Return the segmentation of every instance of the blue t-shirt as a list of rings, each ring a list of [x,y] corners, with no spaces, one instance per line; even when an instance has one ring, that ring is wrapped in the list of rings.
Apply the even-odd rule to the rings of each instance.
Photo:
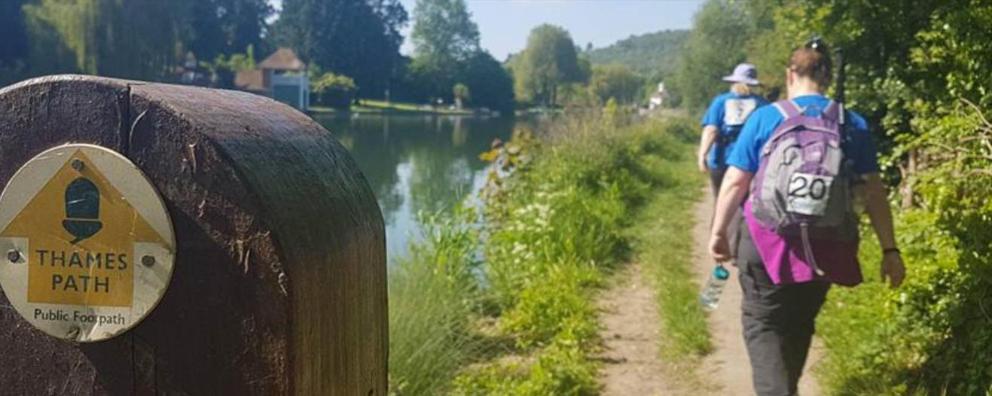
[[[703,127],[712,125],[717,128],[722,137],[726,137],[742,127],[750,115],[757,109],[769,103],[763,98],[756,95],[741,96],[732,92],[728,92],[715,97],[704,115],[701,123]],[[724,164],[735,143],[729,142],[719,151],[716,146],[720,144],[719,138],[711,147],[707,155],[707,165],[712,169],[718,167],[717,152],[722,151],[722,157],[719,162]]]
[[[745,124],[727,160],[727,165],[752,173],[756,173],[758,169],[763,146],[784,118],[775,106],[766,106],[755,111]],[[854,171],[858,174],[866,174],[879,172],[876,146],[868,130],[867,124],[863,117],[853,111],[845,111],[845,130],[848,135],[843,148],[845,155],[852,159]],[[821,95],[805,95],[793,99],[794,103],[808,115],[813,116],[819,115],[831,100]]]

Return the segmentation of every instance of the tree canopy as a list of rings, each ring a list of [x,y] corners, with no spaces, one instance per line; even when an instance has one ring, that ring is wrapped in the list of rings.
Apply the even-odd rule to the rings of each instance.
[[[16,59],[24,73],[13,78],[64,72],[78,72],[119,77],[153,80],[169,79],[173,66],[190,51],[201,60],[210,60],[219,55],[244,51],[248,45],[260,45],[265,27],[265,20],[272,12],[266,0],[177,0],[166,2],[154,0],[80,0],[72,1],[50,0],[8,0],[0,3],[0,31],[4,39],[0,49],[0,68],[7,66]],[[4,81],[11,76],[4,73]]]
[[[706,1],[694,18],[694,27],[687,40],[673,79],[670,85],[677,94],[677,99],[686,106],[693,109],[704,107],[715,93],[727,90],[727,84],[721,81],[721,77],[730,73],[734,66],[747,58],[746,44],[750,30],[750,21],[745,2],[737,2],[730,0]],[[759,69],[759,74],[767,71]]]
[[[644,79],[628,67],[621,64],[610,64],[606,65],[596,65],[592,67],[592,73],[589,84],[589,89],[603,104],[613,99],[620,104],[630,104],[635,103],[642,98],[644,84]]]
[[[398,0],[284,0],[282,12],[272,29],[276,42],[280,45],[291,47],[308,62],[314,63],[331,72],[348,76],[354,79],[363,95],[367,97],[381,97],[390,86],[400,60],[399,49],[402,42],[401,30],[408,20],[408,15]]]
[[[418,0],[414,10],[414,22],[411,38],[414,44],[414,58],[411,66],[412,72],[419,83],[421,90],[433,98],[450,98],[452,86],[457,83],[457,76],[476,53],[480,52],[478,29],[466,7],[464,0]]]
[[[415,58],[432,64],[455,63],[466,60],[480,49],[478,27],[472,20],[463,0],[417,0],[414,12],[414,24],[411,38],[415,47]]]
[[[558,89],[564,84],[583,81],[588,78],[587,63],[584,67],[578,58],[575,45],[569,33],[564,29],[555,25],[544,24],[533,29],[529,35],[526,48],[512,60],[512,68],[516,79],[515,88],[518,98],[552,107],[557,104]]]

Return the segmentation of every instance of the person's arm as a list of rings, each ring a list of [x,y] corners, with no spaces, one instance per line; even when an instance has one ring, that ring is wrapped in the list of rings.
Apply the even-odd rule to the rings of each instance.
[[[728,237],[728,227],[747,194],[753,175],[732,165],[725,174],[717,200],[711,233],[710,246],[711,253],[715,261],[720,264],[732,260]]]
[[[881,269],[882,281],[888,279],[892,287],[897,287],[903,282],[905,275],[905,268],[896,244],[891,210],[887,198],[887,190],[878,173],[870,173],[863,176],[864,180],[865,208],[880,244],[883,254]]]
[[[708,169],[706,162],[707,155],[711,147],[716,140],[718,135],[717,127],[713,125],[706,125],[702,131],[700,143],[697,155],[697,165],[700,172],[706,172]]]

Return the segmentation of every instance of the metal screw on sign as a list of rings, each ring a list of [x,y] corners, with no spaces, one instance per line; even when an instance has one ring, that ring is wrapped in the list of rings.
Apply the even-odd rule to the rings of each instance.
[[[72,168],[79,172],[81,172],[85,169],[85,165],[83,161],[78,159],[74,159],[71,163]]]
[[[155,257],[150,255],[146,255],[142,257],[141,261],[144,266],[149,267],[155,265],[156,261]]]
[[[19,251],[15,250],[12,249],[7,252],[7,256],[8,260],[12,263],[17,263],[20,261],[21,257]]]

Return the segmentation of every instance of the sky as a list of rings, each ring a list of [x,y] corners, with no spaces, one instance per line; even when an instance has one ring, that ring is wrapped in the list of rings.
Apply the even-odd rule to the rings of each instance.
[[[517,52],[525,48],[527,36],[531,29],[543,23],[549,23],[563,27],[571,33],[574,42],[584,48],[588,42],[598,49],[635,34],[649,33],[667,29],[688,29],[691,25],[692,17],[704,0],[466,0],[472,18],[479,27],[482,47],[490,52],[496,59],[504,60],[508,54]],[[404,31],[406,41],[401,51],[405,54],[413,53],[409,37],[410,25]],[[416,0],[400,0],[408,12],[412,14]],[[283,0],[269,0],[278,10]]]

